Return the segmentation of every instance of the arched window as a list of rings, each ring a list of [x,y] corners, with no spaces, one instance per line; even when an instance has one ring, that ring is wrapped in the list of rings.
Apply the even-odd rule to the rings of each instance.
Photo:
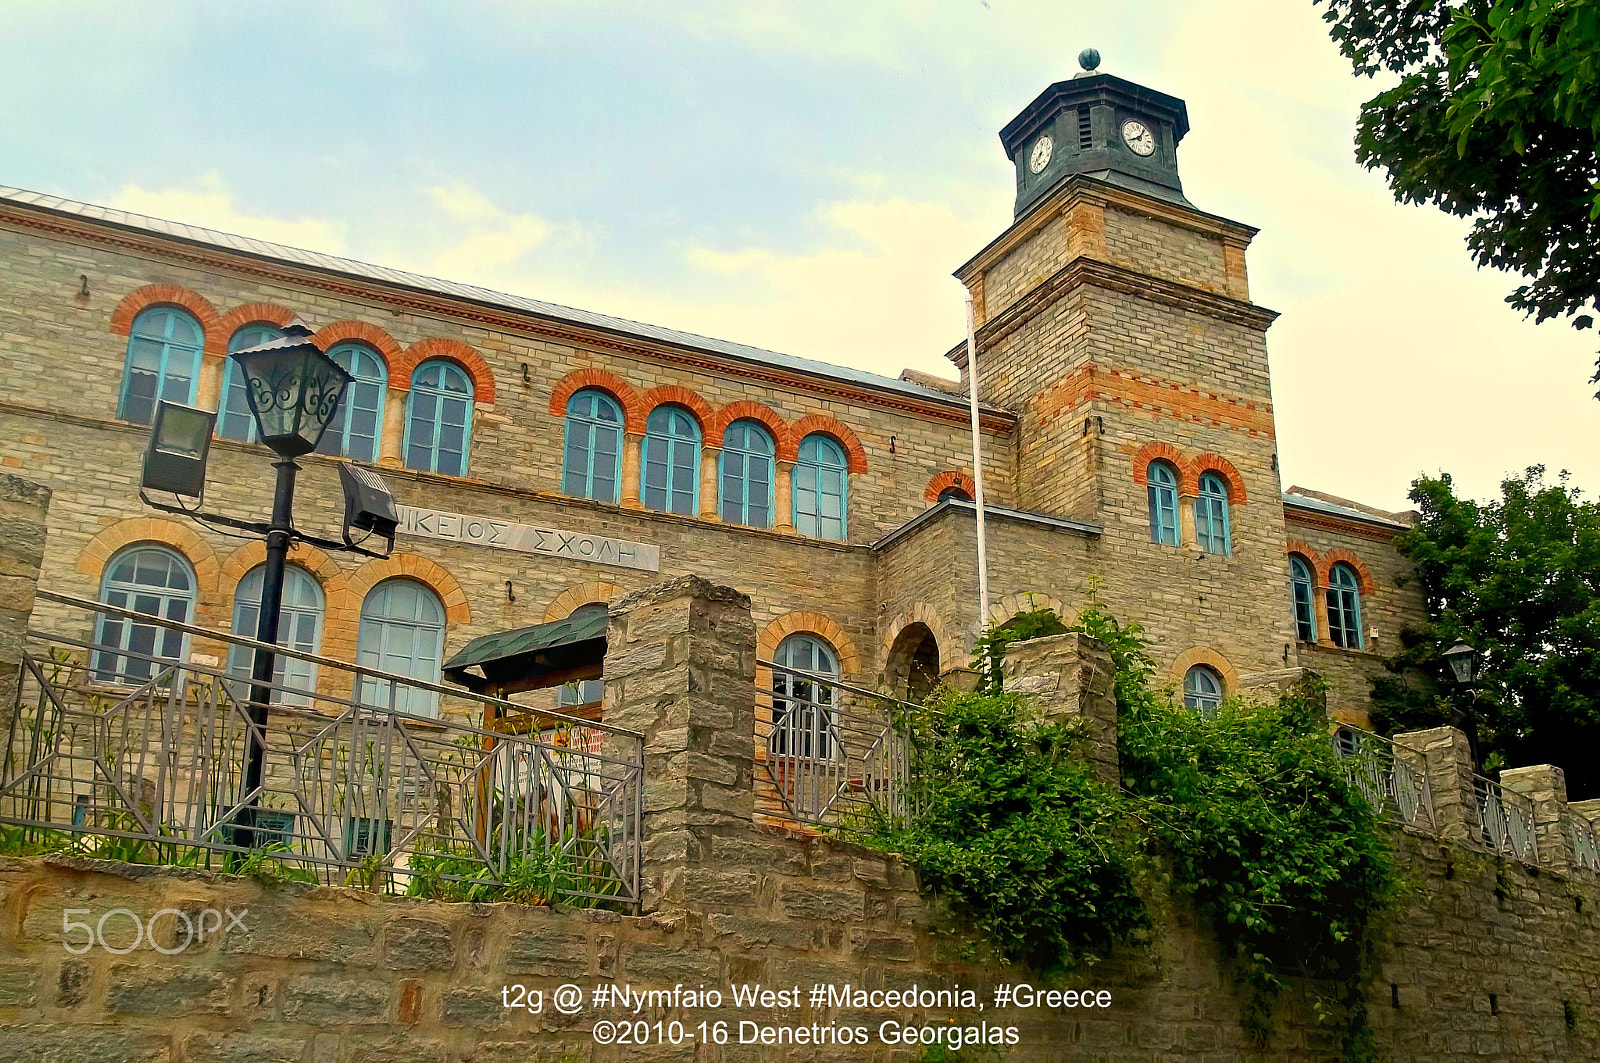
[[[164,547],[147,545],[131,548],[114,556],[104,571],[100,599],[103,603],[179,623],[191,623],[197,582],[193,570],[183,557]],[[185,634],[175,629],[104,614],[98,618],[93,670],[97,682],[143,683],[158,675],[163,666],[183,661],[186,642]]]
[[[835,440],[820,434],[812,434],[803,439],[798,449],[798,459],[793,471],[793,522],[796,530],[805,535],[840,541],[847,540],[847,464],[844,449]]]
[[[123,420],[146,425],[151,423],[157,402],[163,400],[185,404],[193,404],[204,340],[203,331],[196,318],[178,307],[156,306],[145,309],[136,316],[130,329],[118,415]]]
[[[586,679],[563,684],[558,693],[558,707],[569,708],[593,704],[601,701],[603,696],[603,679]],[[608,607],[606,603],[592,603],[577,607],[567,619],[578,624],[607,613]]]
[[[253,442],[256,438],[256,423],[248,403],[246,382],[238,364],[231,356],[224,360],[224,378],[215,432],[218,436],[243,442]],[[228,349],[229,355],[282,337],[282,331],[274,326],[263,324],[251,324],[238,329],[229,340]]]
[[[652,411],[647,420],[641,466],[641,501],[646,509],[689,515],[697,514],[700,462],[700,429],[693,417],[683,408],[664,404]]]
[[[767,430],[757,422],[741,419],[729,425],[724,434],[723,446],[719,460],[720,514],[724,522],[763,528],[772,527],[774,442]]]
[[[1329,584],[1326,595],[1330,638],[1337,646],[1349,649],[1361,649],[1364,645],[1362,629],[1359,578],[1353,567],[1343,561],[1333,565],[1329,573]]]
[[[1207,553],[1223,555],[1231,554],[1231,537],[1227,482],[1216,472],[1206,472],[1199,478],[1199,494],[1194,507],[1195,526],[1197,543]]]
[[[1151,541],[1160,545],[1179,546],[1179,539],[1177,518],[1178,506],[1176,470],[1165,461],[1152,461],[1147,468],[1147,486]]]
[[[466,476],[474,394],[473,383],[459,366],[442,359],[423,362],[414,372],[407,402],[405,443],[406,465],[411,468],[453,476]]]
[[[383,420],[383,409],[387,383],[387,367],[378,353],[365,345],[351,342],[336,344],[326,353],[355,377],[347,387],[332,421],[317,448],[319,453],[345,456],[358,461],[373,462],[379,457]]]
[[[584,388],[570,398],[567,406],[563,466],[563,494],[613,503],[617,502],[622,450],[623,417],[620,407],[612,397],[598,390]]]
[[[1297,555],[1290,555],[1292,598],[1297,638],[1301,641],[1314,643],[1317,639],[1314,603],[1314,581],[1311,567],[1305,559]]]
[[[324,596],[318,581],[301,567],[290,565],[286,569],[279,619],[278,644],[308,653],[319,653],[324,611]],[[232,631],[235,635],[255,639],[259,628],[265,566],[256,566],[239,581],[235,594]],[[315,690],[316,664],[277,655],[274,659],[273,683],[280,687],[310,693]],[[229,672],[246,679],[252,675],[254,651],[234,645],[230,651]],[[279,694],[275,702],[305,705],[310,704],[310,698]]]
[[[1196,665],[1187,670],[1184,680],[1184,704],[1186,708],[1199,710],[1202,715],[1209,715],[1219,707],[1223,696],[1223,684],[1217,672],[1208,666]]]
[[[439,682],[444,637],[445,611],[438,597],[424,585],[408,579],[390,579],[370,590],[362,606],[357,649],[357,665],[432,683]],[[431,716],[438,715],[438,694],[432,691],[363,676],[358,682],[357,699],[364,704],[416,715]]]
[[[964,488],[957,486],[949,486],[940,491],[936,502],[943,502],[947,500],[959,500],[969,502],[974,501],[972,497]]]
[[[774,657],[773,694],[772,730],[767,747],[772,754],[832,760],[838,753],[837,726],[833,710],[836,704],[836,692],[833,686],[807,677],[793,675],[780,669],[789,668],[825,676],[839,677],[838,658],[832,647],[815,635],[795,633],[781,641]]]

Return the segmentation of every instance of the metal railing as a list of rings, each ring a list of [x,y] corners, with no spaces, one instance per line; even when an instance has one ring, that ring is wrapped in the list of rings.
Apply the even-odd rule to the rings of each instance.
[[[1574,813],[1568,813],[1570,827],[1572,860],[1574,866],[1585,868],[1591,871],[1600,872],[1600,848],[1593,823],[1583,817]]]
[[[836,825],[869,808],[889,818],[904,819],[916,813],[911,748],[905,733],[894,725],[893,714],[897,708],[919,708],[829,676],[763,661],[758,664],[771,678],[769,683],[758,682],[756,728],[758,773],[764,772],[768,795],[776,794],[786,818],[816,825]]]
[[[1417,755],[1378,735],[1348,726],[1341,726],[1334,734],[1333,743],[1335,751],[1344,764],[1348,781],[1363,793],[1379,814],[1392,815],[1404,824],[1435,832],[1437,828],[1430,783]]]
[[[1479,839],[1495,851],[1533,865],[1539,863],[1534,805],[1528,797],[1505,789],[1498,783],[1474,773],[1472,780],[1476,821]]]
[[[357,881],[420,893],[438,882],[495,886],[510,877],[543,884],[548,895],[638,905],[643,788],[642,735],[549,710],[536,710],[526,735],[478,727],[485,707],[526,716],[530,707],[277,646],[272,651],[295,662],[270,684],[265,727],[251,719],[249,663],[258,641],[42,590],[38,597],[81,617],[89,638],[31,630],[0,763],[0,822],[55,840],[114,839],[113,851],[159,862],[231,862],[265,846],[271,858],[328,882]],[[251,793],[241,787],[251,735],[265,750],[263,782]],[[191,650],[198,638],[225,649],[234,668]],[[181,644],[183,659],[168,659],[150,651]],[[437,716],[394,711],[396,706],[436,708]]]

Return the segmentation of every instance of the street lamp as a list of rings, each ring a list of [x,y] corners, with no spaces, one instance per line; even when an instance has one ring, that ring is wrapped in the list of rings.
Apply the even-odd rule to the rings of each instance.
[[[1458,640],[1454,645],[1442,653],[1442,657],[1449,666],[1457,683],[1464,685],[1470,684],[1475,677],[1476,651],[1473,647],[1463,641]]]
[[[1475,710],[1478,693],[1473,681],[1476,677],[1477,651],[1463,640],[1459,640],[1440,655],[1448,665],[1457,684],[1469,694]],[[1469,713],[1462,708],[1459,698],[1452,699],[1451,725],[1462,732],[1466,736],[1473,765],[1478,766],[1476,712]]]
[[[245,379],[247,399],[261,440],[279,457],[272,513],[266,536],[266,551],[256,640],[268,646],[276,645],[289,546],[293,537],[292,506],[297,465],[294,458],[314,451],[338,410],[341,397],[353,377],[311,341],[312,331],[297,319],[284,328],[282,337],[232,354]],[[265,735],[276,654],[260,649],[254,653],[248,711],[252,724],[249,733],[240,822],[243,846],[253,848],[257,795],[264,771]]]

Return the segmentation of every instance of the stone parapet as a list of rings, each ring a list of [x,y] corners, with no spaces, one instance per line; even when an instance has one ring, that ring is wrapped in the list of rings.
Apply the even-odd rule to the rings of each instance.
[[[1116,702],[1114,687],[1115,670],[1108,649],[1098,640],[1078,632],[1018,641],[1009,645],[1002,665],[1005,690],[1031,697],[1044,719],[1052,722],[1083,721],[1086,729],[1086,755],[1098,777],[1113,783],[1120,782]]]
[[[14,703],[21,661],[45,548],[48,512],[52,495],[50,488],[10,474],[0,474],[0,734],[8,730]]]

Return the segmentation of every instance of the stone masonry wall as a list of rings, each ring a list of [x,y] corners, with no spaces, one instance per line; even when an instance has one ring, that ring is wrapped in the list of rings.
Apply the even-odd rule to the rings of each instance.
[[[10,724],[18,674],[30,616],[35,605],[35,593],[45,546],[50,493],[48,488],[8,474],[0,474],[0,733],[5,733]]]

